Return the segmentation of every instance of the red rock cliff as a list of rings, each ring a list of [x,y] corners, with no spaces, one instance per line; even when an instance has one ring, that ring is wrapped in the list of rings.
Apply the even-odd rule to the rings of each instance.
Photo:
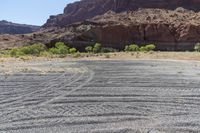
[[[51,16],[44,25],[44,27],[50,27],[57,26],[62,27],[75,22],[83,21],[83,20],[91,18],[95,16],[104,14],[105,13],[110,10],[114,11],[118,13],[124,11],[135,10],[139,8],[158,8],[171,9],[175,9],[178,7],[182,7],[196,11],[200,11],[200,0],[82,0],[71,4],[68,4],[64,10],[64,13],[56,16]]]

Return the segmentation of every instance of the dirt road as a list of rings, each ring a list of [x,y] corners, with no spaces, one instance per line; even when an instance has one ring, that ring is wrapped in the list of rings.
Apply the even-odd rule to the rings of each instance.
[[[200,132],[200,63],[179,61],[154,61],[143,60],[139,61],[90,61],[68,62],[40,62],[24,63],[27,68],[17,69],[14,64],[10,64],[14,71],[6,74],[4,69],[0,67],[0,132],[13,133],[55,133],[78,132],[113,133],[111,132],[122,133],[133,133],[156,133],[165,132],[170,133],[177,132]],[[40,72],[37,68],[43,68]]]

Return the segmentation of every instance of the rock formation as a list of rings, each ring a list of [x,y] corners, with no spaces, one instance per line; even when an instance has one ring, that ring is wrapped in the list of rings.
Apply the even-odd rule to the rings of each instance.
[[[200,42],[200,13],[198,12],[200,9],[200,0],[83,0],[69,5],[65,8],[64,13],[56,16],[51,16],[41,30],[28,35],[20,36],[17,37],[17,45],[30,44],[41,42],[51,47],[58,41],[62,41],[80,50],[84,50],[85,46],[91,45],[97,42],[102,43],[103,46],[112,48],[123,49],[126,44],[136,43],[140,45],[149,43],[153,43],[157,45],[157,50],[193,50],[195,43]],[[4,43],[9,45],[11,41],[4,41]]]
[[[64,10],[64,13],[59,15],[53,16],[52,16],[48,19],[46,24],[44,24],[44,27],[60,26],[61,27],[71,24],[75,22],[79,22],[85,20],[85,19],[89,19],[98,15],[101,15],[111,10],[117,13],[123,12],[126,11],[131,11],[136,10],[139,8],[155,8],[166,9],[170,9],[174,10],[178,7],[183,7],[183,8],[195,11],[200,11],[200,0],[83,0],[70,4],[68,4]]]
[[[41,27],[37,26],[27,25],[22,24],[18,24],[10,22],[3,20],[4,21],[0,21],[0,34],[22,34],[31,33],[36,31]]]

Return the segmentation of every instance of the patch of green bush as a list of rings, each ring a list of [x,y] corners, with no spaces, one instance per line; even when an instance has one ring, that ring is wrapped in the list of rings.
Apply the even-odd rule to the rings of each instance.
[[[53,55],[53,54],[47,51],[42,51],[44,52],[41,52],[39,56],[44,57],[52,57]]]
[[[38,56],[40,53],[41,52],[45,51],[46,49],[45,45],[41,44],[33,44],[35,45],[26,46],[19,49],[20,52],[25,55],[33,55]]]
[[[74,58],[78,58],[82,56],[81,53],[77,52],[75,53],[74,53],[72,57]]]
[[[54,54],[60,54],[60,53],[59,49],[55,48],[50,48],[48,51],[49,53]]]
[[[93,52],[93,47],[91,46],[87,46],[85,49],[86,52],[91,53]]]
[[[198,44],[195,44],[194,50],[197,52],[200,52],[200,43],[196,43]]]
[[[42,51],[43,53],[46,49],[46,46],[42,44],[33,44],[33,45],[21,47],[22,48],[14,48],[10,50],[10,56],[13,57],[17,57],[27,55],[39,56]]]
[[[131,44],[133,45],[127,45],[124,50],[127,52],[134,52],[139,51],[139,46],[135,44]]]
[[[101,51],[102,45],[100,43],[96,43],[93,48],[93,52],[95,53],[99,53]]]
[[[150,44],[143,46],[139,47],[138,45],[134,44],[130,45],[125,46],[125,47],[124,51],[129,52],[134,52],[141,51],[145,52],[154,51],[156,47],[154,44]]]
[[[50,48],[48,51],[53,54],[60,55],[65,55],[69,54],[69,50],[70,48],[62,42],[58,42],[55,44],[55,48]]]
[[[154,44],[150,44],[145,46],[146,51],[154,51],[156,47]]]
[[[70,54],[73,54],[77,52],[77,49],[75,48],[70,48],[69,51]]]
[[[144,52],[148,51],[147,50],[145,46],[141,46],[139,50],[139,51]]]

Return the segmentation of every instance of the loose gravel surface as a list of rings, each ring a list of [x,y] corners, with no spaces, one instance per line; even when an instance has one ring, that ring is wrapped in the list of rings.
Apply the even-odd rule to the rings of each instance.
[[[200,63],[180,61],[164,61],[142,60],[140,61],[93,61],[61,62],[57,61],[51,62],[34,62],[14,64],[5,64],[0,67],[0,132],[4,133],[58,133],[77,132],[86,133],[88,132],[101,133],[159,133],[200,132]],[[7,71],[9,65],[13,68]]]

